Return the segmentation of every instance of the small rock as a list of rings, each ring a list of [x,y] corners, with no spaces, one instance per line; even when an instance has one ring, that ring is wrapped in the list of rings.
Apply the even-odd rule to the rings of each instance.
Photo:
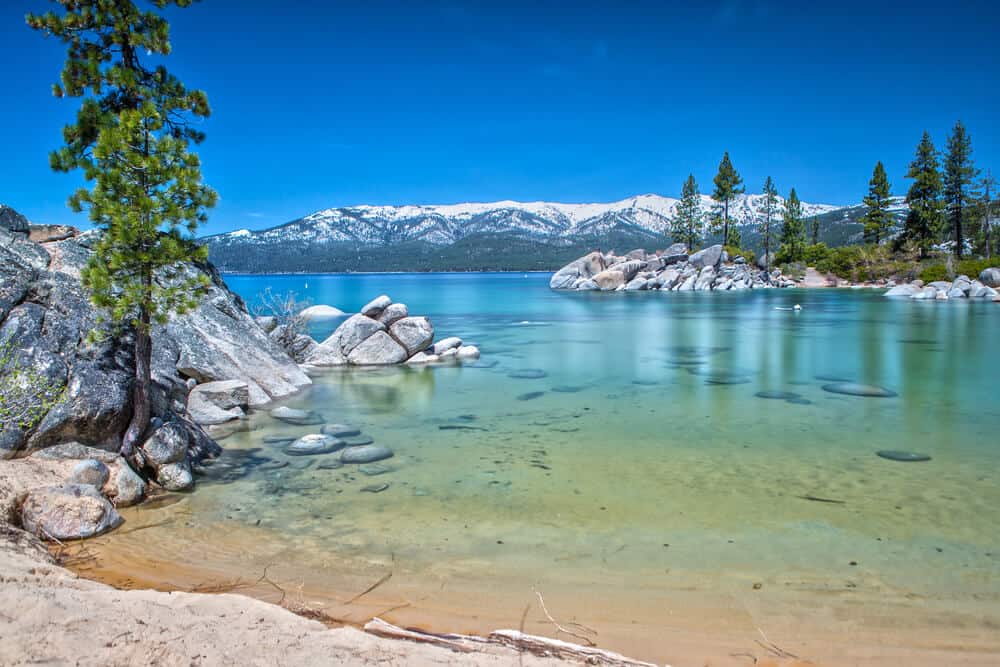
[[[370,464],[363,464],[358,467],[358,471],[369,476],[376,476],[392,472],[394,470],[392,467],[377,463]]]
[[[65,540],[88,538],[111,530],[122,524],[122,518],[111,504],[94,486],[87,484],[66,484],[61,486],[37,488],[28,492],[21,506],[21,523],[25,530],[44,539]]]
[[[321,427],[321,433],[338,438],[345,438],[357,436],[361,435],[361,430],[358,428],[353,426],[342,424],[329,424]]]
[[[391,299],[386,295],[380,295],[368,303],[361,309],[360,314],[372,318],[378,318],[385,309],[389,307],[392,303]]]
[[[464,345],[457,348],[457,357],[460,359],[468,359],[475,360],[480,358],[480,351],[476,346]]]
[[[186,460],[180,462],[170,463],[160,467],[156,473],[156,482],[165,489],[172,491],[181,491],[189,489],[194,486],[194,482],[189,462]]]
[[[342,451],[340,458],[343,463],[352,464],[372,463],[378,461],[390,458],[394,455],[393,451],[386,446],[370,444],[368,445],[349,447]]]
[[[879,457],[894,461],[903,462],[917,462],[930,461],[931,457],[928,455],[912,452],[897,450],[880,450],[876,452]]]
[[[880,386],[863,384],[851,382],[836,382],[823,385],[822,389],[828,392],[853,396],[870,397],[881,397],[885,398],[898,396],[896,392]]]
[[[74,484],[85,484],[93,486],[101,490],[110,477],[110,472],[107,466],[103,463],[94,459],[86,459],[76,464],[71,473],[69,481]]]
[[[431,349],[433,354],[441,356],[447,350],[460,348],[463,342],[461,338],[455,337],[449,337],[435,343]]]
[[[319,414],[313,411],[309,411],[281,406],[270,411],[271,417],[290,424],[302,426],[306,426],[322,424],[324,420]]]
[[[335,451],[344,447],[344,443],[333,436],[321,434],[309,434],[296,440],[285,449],[286,454],[297,456],[316,455],[330,453]]]
[[[386,482],[386,483],[377,484],[365,486],[360,489],[361,492],[375,493],[379,493],[389,488],[390,484]]]

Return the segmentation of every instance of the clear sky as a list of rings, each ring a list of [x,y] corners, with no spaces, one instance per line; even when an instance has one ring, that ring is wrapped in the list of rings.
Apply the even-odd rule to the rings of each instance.
[[[184,10],[171,9],[173,54],[167,64],[191,87],[206,89],[213,109],[201,153],[206,179],[221,195],[205,233],[276,225],[328,206],[501,200],[609,201],[649,192],[676,197],[689,171],[706,192],[724,149],[755,192],[770,173],[784,194],[793,185],[805,201],[846,205],[861,200],[876,159],[885,161],[895,193],[906,193],[905,168],[924,128],[941,148],[952,124],[960,117],[971,132],[976,163],[1000,173],[1000,2],[930,2],[770,2],[743,0],[691,2],[415,2],[286,0],[206,0]],[[60,143],[60,127],[71,117],[78,101],[51,97],[65,49],[24,26],[25,11],[50,7],[44,0],[0,0],[0,64],[4,94],[0,110],[0,199],[40,222],[86,225],[85,216],[69,213],[64,201],[81,178],[50,172],[46,153]]]

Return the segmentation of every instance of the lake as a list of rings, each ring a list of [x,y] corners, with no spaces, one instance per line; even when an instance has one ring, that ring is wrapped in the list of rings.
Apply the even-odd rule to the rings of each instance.
[[[548,290],[548,274],[375,274],[354,275],[227,276],[229,286],[252,304],[265,286],[353,312],[381,292],[431,318],[439,338],[456,334],[483,351],[480,362],[463,366],[332,371],[283,405],[319,410],[329,422],[353,424],[396,456],[370,468],[324,466],[324,456],[292,457],[263,437],[304,435],[319,428],[282,425],[262,411],[222,441],[227,452],[190,493],[122,512],[129,522],[120,530],[86,544],[99,557],[86,572],[123,585],[240,592],[322,611],[330,618],[359,623],[377,613],[397,624],[460,632],[512,627],[578,642],[587,640],[644,659],[696,665],[706,655],[747,665],[733,654],[777,657],[783,651],[825,664],[989,664],[997,658],[1000,617],[1000,399],[1000,309],[993,303],[892,301],[871,290],[777,290],[713,293],[567,293]],[[895,394],[884,398],[830,392],[837,381],[879,385]],[[928,454],[929,462],[898,462],[876,456],[881,449]],[[336,323],[324,323],[311,332],[321,340]]]

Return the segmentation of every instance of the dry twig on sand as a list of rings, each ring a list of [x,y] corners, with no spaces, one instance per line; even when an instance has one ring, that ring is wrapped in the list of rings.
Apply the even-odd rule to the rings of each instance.
[[[596,646],[596,644],[587,636],[572,631],[559,624],[552,616],[547,609],[545,602],[540,592],[535,589],[532,589],[538,598],[542,609],[548,619],[557,629],[559,631],[574,637],[584,642],[589,646]]]

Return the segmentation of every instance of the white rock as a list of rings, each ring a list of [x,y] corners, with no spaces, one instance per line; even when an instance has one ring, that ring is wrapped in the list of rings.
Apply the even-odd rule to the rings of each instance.
[[[300,312],[300,316],[307,321],[319,321],[339,318],[347,314],[332,306],[319,304],[304,309]]]
[[[456,349],[462,345],[462,340],[457,337],[448,337],[434,344],[432,348],[432,353],[440,356],[444,356],[444,352],[451,349]]]
[[[460,359],[480,359],[480,350],[475,346],[466,346],[464,345],[457,348],[457,357]]]
[[[408,309],[406,305],[401,303],[395,303],[388,306],[378,317],[378,321],[388,327],[409,315]]]
[[[406,350],[407,356],[411,356],[428,348],[434,340],[434,329],[429,319],[425,317],[405,317],[393,323],[389,330],[389,334]]]
[[[355,365],[388,365],[401,363],[407,359],[409,355],[405,348],[385,331],[378,331],[356,346],[347,357],[349,363]]]
[[[392,304],[391,298],[386,295],[380,295],[368,303],[361,309],[360,314],[372,318],[377,318],[382,312],[384,310]]]

